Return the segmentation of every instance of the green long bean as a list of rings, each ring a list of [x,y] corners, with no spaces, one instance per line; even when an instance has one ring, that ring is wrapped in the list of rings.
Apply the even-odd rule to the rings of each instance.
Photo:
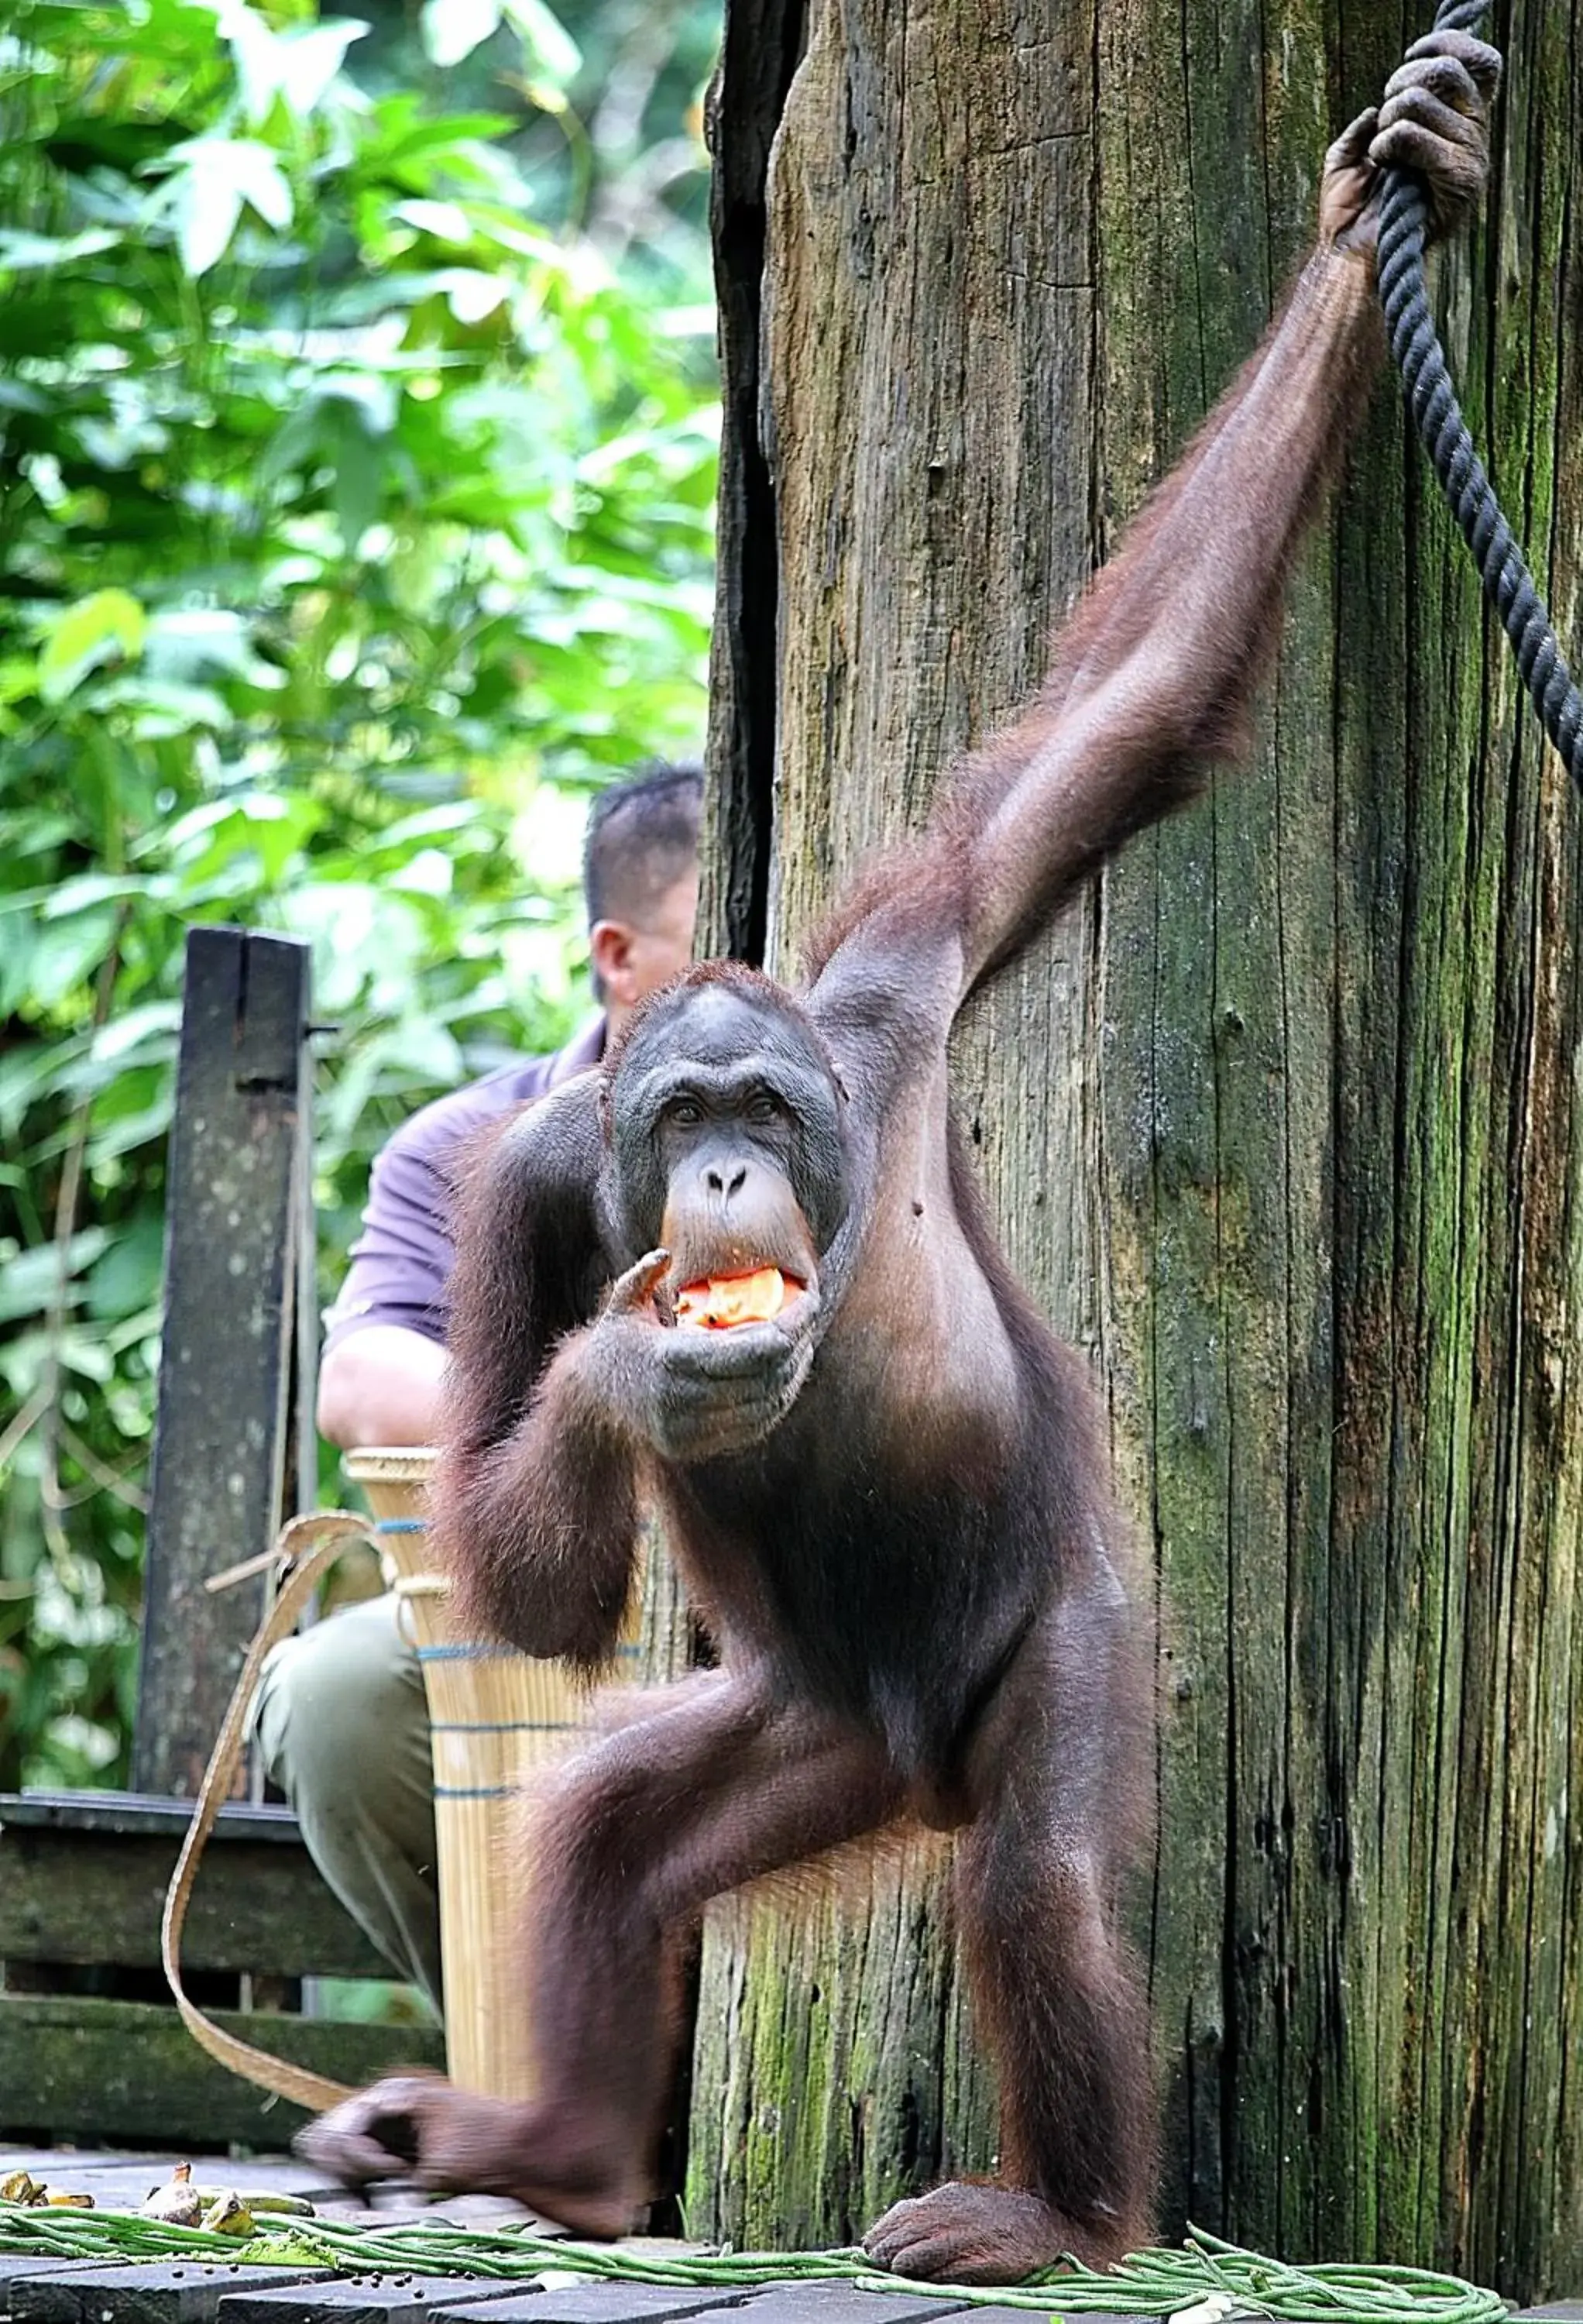
[[[1499,2324],[1508,2310],[1497,2295],[1441,2273],[1385,2264],[1328,2263],[1302,2267],[1278,2262],[1193,2227],[1180,2249],[1152,2248],[1131,2255],[1107,2272],[1072,2263],[1017,2286],[987,2287],[916,2282],[878,2271],[858,2248],[794,2254],[731,2251],[674,2254],[543,2237],[523,2226],[469,2229],[438,2218],[382,2225],[327,2218],[254,2214],[253,2235],[243,2242],[127,2212],[32,2207],[0,2202],[0,2250],[72,2260],[189,2260],[234,2264],[245,2258],[324,2266],[344,2273],[529,2279],[549,2270],[602,2280],[659,2285],[748,2290],[773,2282],[841,2282],[861,2291],[917,2292],[966,2305],[1011,2307],[1045,2314],[1181,2318],[1203,2309],[1192,2324],[1222,2324],[1230,2318],[1268,2319],[1275,2324]]]

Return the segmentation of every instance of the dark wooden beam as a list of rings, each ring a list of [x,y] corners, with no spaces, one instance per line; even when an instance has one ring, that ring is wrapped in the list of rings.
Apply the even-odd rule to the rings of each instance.
[[[219,2065],[198,2046],[173,2009],[151,2004],[73,1997],[0,1994],[0,2135],[42,2135],[56,2142],[84,2135],[95,2140],[215,2149],[235,2142],[256,2148],[283,2148],[308,2117],[300,2108],[274,2098]],[[316,2072],[359,2087],[397,2065],[444,2067],[444,2038],[437,2028],[354,2024],[255,2012],[215,2011],[214,2020],[225,2029]]]
[[[157,1968],[162,1901],[189,1817],[179,1804],[112,1794],[0,1797],[0,1963]],[[328,1889],[309,1858],[291,1811],[281,1807],[235,1807],[223,1810],[201,1865],[183,1934],[182,1957],[187,1969],[388,1980],[393,1972]]]
[[[194,1795],[245,1650],[263,1612],[262,1582],[209,1595],[205,1577],[267,1548],[283,1517],[296,1286],[312,1281],[297,1247],[303,1236],[308,1102],[308,951],[302,943],[228,928],[202,927],[189,931],[176,1107],[168,1173],[164,1323],[148,1535],[144,1628],[131,1774],[136,1791]]]

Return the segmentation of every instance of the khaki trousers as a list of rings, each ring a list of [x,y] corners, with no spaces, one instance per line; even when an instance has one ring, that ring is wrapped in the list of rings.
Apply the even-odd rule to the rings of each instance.
[[[428,1720],[423,1682],[416,1655],[398,1628],[396,1600],[388,1595],[351,1606],[275,1646],[263,1665],[253,1723],[268,1773],[298,1814],[308,1849],[326,1881],[401,1978],[418,1987],[439,2014],[442,1990],[437,1875]]]

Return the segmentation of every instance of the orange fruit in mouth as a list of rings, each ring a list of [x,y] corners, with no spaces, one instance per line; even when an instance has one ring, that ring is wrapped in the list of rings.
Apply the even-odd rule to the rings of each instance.
[[[771,1319],[779,1313],[795,1289],[778,1267],[768,1266],[746,1274],[712,1277],[686,1285],[678,1295],[676,1305],[676,1322],[700,1328],[722,1330]]]

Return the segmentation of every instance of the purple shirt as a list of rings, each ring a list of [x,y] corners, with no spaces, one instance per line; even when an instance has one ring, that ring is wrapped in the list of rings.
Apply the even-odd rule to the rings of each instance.
[[[374,1161],[361,1235],[353,1247],[348,1274],[326,1318],[326,1347],[368,1325],[397,1324],[443,1345],[448,1322],[448,1283],[454,1262],[453,1217],[460,1149],[486,1124],[601,1062],[607,1027],[598,1018],[560,1052],[515,1064],[428,1104],[391,1137]]]

